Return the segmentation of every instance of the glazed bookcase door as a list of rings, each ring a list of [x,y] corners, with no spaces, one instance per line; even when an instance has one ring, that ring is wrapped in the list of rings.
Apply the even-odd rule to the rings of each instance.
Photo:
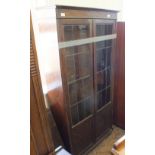
[[[73,146],[74,153],[77,154],[88,146],[92,143],[92,118],[94,110],[93,83],[93,56],[92,43],[90,44],[72,45],[68,47],[67,46],[70,41],[78,40],[79,42],[83,39],[87,38],[92,37],[92,20],[86,19],[61,19],[60,21],[58,20],[59,25],[61,25],[60,30],[61,34],[59,39],[59,43],[65,43],[66,47],[61,48],[60,50],[61,64],[63,72],[62,72],[64,81],[64,85],[67,91],[65,93],[67,97],[66,98],[69,119],[71,123],[70,128],[72,128]],[[90,134],[84,134],[88,131],[89,129]],[[83,142],[80,140],[84,138],[85,139]],[[79,142],[81,143],[79,146]]]
[[[83,44],[85,45],[72,46],[61,49],[61,54],[63,61],[63,65],[65,80],[68,92],[68,100],[70,108],[72,125],[74,125],[92,114],[92,107],[93,109],[92,103],[93,95],[92,97],[93,83],[93,69],[92,71],[93,66],[92,45],[90,44]],[[92,23],[91,25],[91,20],[74,19],[70,20],[65,19],[60,21],[64,24],[61,24],[61,29],[62,35],[61,42],[65,42],[67,46],[69,41],[84,39],[88,38],[92,36],[91,29]]]
[[[112,120],[112,108],[110,108],[112,103],[112,55],[114,47],[113,48],[114,44],[113,39],[109,39],[107,40],[106,40],[94,43],[94,74],[95,92],[95,96],[96,122],[96,136],[98,137],[102,135],[109,128],[111,128],[112,123],[111,118]],[[113,35],[115,32],[115,21],[113,20],[93,20],[94,30],[94,36],[99,37],[97,36],[102,36]],[[106,122],[110,122],[111,123],[106,123]],[[102,123],[99,122],[102,121]]]

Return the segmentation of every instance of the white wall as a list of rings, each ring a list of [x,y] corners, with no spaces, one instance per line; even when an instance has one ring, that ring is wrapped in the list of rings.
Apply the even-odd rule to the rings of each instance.
[[[122,0],[55,0],[55,4],[62,5],[68,5],[72,6],[87,7],[102,8],[106,9],[119,10],[121,9]],[[52,3],[52,0],[51,1]]]

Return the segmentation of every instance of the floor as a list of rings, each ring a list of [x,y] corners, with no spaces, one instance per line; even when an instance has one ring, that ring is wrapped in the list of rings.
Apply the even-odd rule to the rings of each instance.
[[[125,134],[125,131],[118,127],[114,126],[113,125],[113,130],[111,134],[105,139],[97,146],[96,147],[95,149],[91,151],[88,155],[111,155],[111,150],[114,143],[116,141],[122,136]]]

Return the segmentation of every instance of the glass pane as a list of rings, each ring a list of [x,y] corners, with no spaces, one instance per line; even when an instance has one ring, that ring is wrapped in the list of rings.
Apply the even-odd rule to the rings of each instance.
[[[106,103],[108,103],[111,99],[111,95],[110,88],[109,86],[106,90]]]
[[[105,105],[106,103],[106,90],[104,90],[97,93],[97,108],[99,109]]]
[[[89,96],[91,96],[92,86],[92,82],[90,78],[86,78],[86,79],[81,80],[80,85],[80,90],[81,96],[80,94],[80,99],[83,99]]]
[[[72,124],[74,125],[79,122],[79,118],[77,117],[79,117],[78,113],[78,109],[77,106],[75,106],[71,108],[71,112],[72,120]]]
[[[105,25],[101,24],[100,25],[96,25],[96,36],[98,36],[105,35],[106,30],[105,27],[106,29]]]
[[[65,56],[69,56],[75,54],[76,52],[76,48],[74,47],[67,47],[69,48],[65,48],[63,53]]]
[[[106,47],[111,47],[112,45],[112,40],[108,40],[104,42],[106,42]]]
[[[91,97],[87,98],[78,104],[78,109],[79,107],[78,111],[79,109],[79,120],[81,120],[87,117],[91,114],[91,108],[92,110],[91,106],[91,102],[90,98]]]
[[[105,34],[107,34],[105,35],[112,34],[112,29],[113,25],[111,24],[106,24],[105,27]]]
[[[91,60],[92,56],[91,58],[91,52],[88,46],[79,46],[78,48],[79,52],[80,52],[78,56],[79,63],[78,67],[79,65],[79,71],[80,77],[83,77],[92,74],[89,72],[92,72],[92,68],[91,64],[92,58]]]
[[[79,87],[78,82],[76,82],[74,83],[69,85],[69,92],[70,104],[73,104],[77,102],[78,101],[79,91]]]
[[[75,82],[71,84],[69,84],[69,94],[70,104],[74,104],[79,101],[84,99],[85,98],[89,97],[90,95],[91,97],[92,87],[92,81],[90,77],[82,80],[80,80]]]
[[[106,24],[100,23],[102,24],[96,24],[96,36],[107,35],[114,33],[112,32],[113,30],[113,24]]]
[[[97,50],[96,52],[97,58],[96,62],[97,60],[97,71],[100,71],[104,69],[106,65],[106,49],[101,49],[103,50]]]
[[[66,69],[65,67],[67,76],[67,81],[71,81],[75,79],[76,78],[75,69],[76,69],[75,66],[75,60],[74,56],[67,56],[66,59]]]
[[[99,41],[101,42],[97,42],[96,45],[96,50],[100,49],[104,49],[102,48],[106,47],[106,41]]]
[[[106,72],[105,71],[97,73],[97,91],[104,89],[106,85]]]
[[[111,48],[107,48],[107,65],[108,67],[111,66],[111,52],[112,48],[110,47]]]
[[[70,82],[89,75],[89,76],[92,75],[92,54],[91,47],[87,44],[88,45],[77,46],[70,48],[65,48],[64,52],[63,50],[63,55],[65,55],[65,65],[64,67],[67,78],[67,81]]]
[[[93,99],[89,98],[85,100],[85,113],[86,117],[90,115],[92,112],[92,100]]]
[[[84,102],[85,101],[81,102],[78,104],[79,112],[79,120],[81,120],[85,118],[85,106]]]
[[[107,70],[107,74],[106,78],[107,82],[107,86],[109,86],[111,83],[111,72],[110,68],[108,69]]]
[[[74,40],[78,39],[85,38],[89,37],[89,26],[87,25],[65,25],[64,28],[64,41]]]

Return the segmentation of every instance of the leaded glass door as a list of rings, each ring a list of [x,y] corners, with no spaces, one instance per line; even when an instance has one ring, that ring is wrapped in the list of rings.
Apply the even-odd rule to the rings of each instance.
[[[71,123],[70,127],[72,128],[72,139],[74,144],[72,149],[76,152],[78,150],[83,150],[87,146],[93,144],[93,120],[94,106],[93,83],[93,47],[92,43],[84,43],[83,41],[88,38],[92,37],[92,20],[86,19],[62,19],[59,21],[58,19],[58,24],[60,24],[61,38],[59,38],[59,43],[61,62],[62,72],[64,79],[64,85],[67,91],[65,92],[66,96],[65,95],[68,109],[68,113],[69,119]],[[81,145],[78,144],[80,140]],[[81,139],[86,139],[82,141]],[[89,134],[88,132],[89,129]]]
[[[112,120],[111,122],[112,116],[112,106],[111,108],[112,100],[112,89],[113,85],[112,78],[112,65],[113,65],[112,61],[112,57],[116,35],[115,32],[115,21],[113,20],[99,20],[95,19],[97,20],[93,20],[94,30],[94,35],[96,38],[100,38],[100,41],[94,43],[94,73],[95,93],[95,105],[96,121],[95,120],[96,127],[96,134],[97,138],[101,136],[106,130],[112,126]],[[106,123],[106,122],[110,122],[111,123]]]

